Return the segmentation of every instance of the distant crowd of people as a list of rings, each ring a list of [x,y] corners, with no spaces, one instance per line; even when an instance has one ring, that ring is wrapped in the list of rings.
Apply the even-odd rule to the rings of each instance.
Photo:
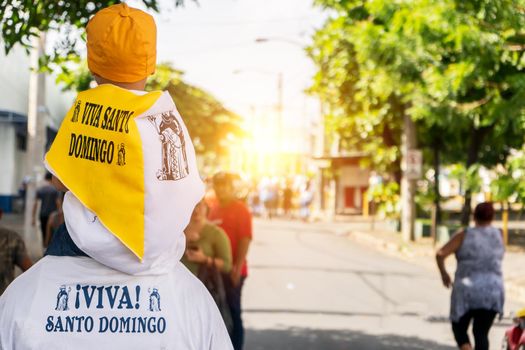
[[[311,213],[311,208],[314,198],[314,191],[311,180],[301,176],[287,178],[271,177],[264,177],[257,182],[253,183],[247,196],[247,200],[255,216],[271,219],[277,217],[282,217],[290,219],[296,218],[306,221],[310,219]]]

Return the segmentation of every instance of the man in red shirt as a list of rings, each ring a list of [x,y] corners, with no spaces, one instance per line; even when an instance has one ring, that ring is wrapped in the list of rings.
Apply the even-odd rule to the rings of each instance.
[[[243,348],[244,334],[244,330],[241,315],[241,292],[244,281],[247,276],[247,270],[246,257],[252,237],[252,217],[250,211],[244,203],[236,198],[233,183],[233,178],[232,174],[224,173],[218,173],[213,178],[213,185],[216,196],[218,200],[218,204],[212,207],[209,214],[209,219],[223,229],[228,236],[231,244],[233,261],[231,273],[224,280],[225,289],[233,321],[233,330],[229,333],[235,350],[239,350]]]

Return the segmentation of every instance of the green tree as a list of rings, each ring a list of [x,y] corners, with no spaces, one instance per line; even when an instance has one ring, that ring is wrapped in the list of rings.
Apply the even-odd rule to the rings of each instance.
[[[119,2],[119,0],[91,1],[87,0],[71,1],[42,0],[37,2],[29,1],[0,1],[0,28],[5,52],[8,53],[17,43],[29,50],[31,46],[31,38],[49,30],[60,32],[60,40],[54,47],[52,52],[41,61],[42,68],[49,70],[59,68],[57,80],[64,84],[66,90],[82,91],[89,88],[92,78],[85,62],[83,62],[78,52],[79,41],[84,40],[84,29],[91,17],[99,10]],[[157,67],[156,75],[148,82],[148,89],[168,90],[176,102],[180,113],[185,117],[185,121],[193,140],[197,152],[202,153],[213,152],[219,154],[226,152],[226,141],[228,137],[244,135],[240,126],[240,117],[227,109],[208,92],[184,82],[182,72],[176,70],[168,64],[162,64]],[[159,12],[159,0],[141,0],[145,7],[155,12]],[[172,0],[176,8],[188,2],[199,2],[196,0]]]
[[[6,55],[17,43],[29,50],[31,46],[31,38],[39,35],[40,32],[45,32],[52,30],[60,33],[60,39],[55,45],[51,54],[44,57],[40,62],[43,67],[50,67],[57,66],[64,69],[69,61],[78,61],[78,53],[77,46],[79,40],[83,40],[84,29],[92,15],[104,8],[122,1],[116,0],[104,0],[100,1],[80,0],[75,1],[59,0],[44,0],[34,1],[24,0],[20,1],[12,0],[0,1],[0,30],[3,44]],[[141,0],[145,7],[155,12],[159,12],[159,0]],[[173,0],[175,7],[184,5],[185,0]],[[197,0],[186,0],[186,2],[191,1],[197,2]]]
[[[157,66],[156,74],[148,81],[147,89],[154,90],[164,90],[168,91],[174,100],[180,113],[183,117],[197,152],[206,155],[220,156],[226,153],[228,149],[227,147],[232,137],[244,137],[244,132],[240,125],[242,118],[226,108],[213,96],[209,93],[184,81],[182,72],[175,69],[168,63],[164,63]]]
[[[157,65],[155,74],[149,79],[146,87],[148,91],[155,90],[168,91],[175,102],[178,110],[184,119],[197,153],[204,155],[210,155],[219,156],[224,154],[228,151],[227,146],[232,137],[237,138],[245,136],[244,132],[240,125],[242,118],[226,108],[213,96],[209,93],[184,81],[183,72],[172,67],[171,63],[162,63]],[[58,81],[63,84],[66,90],[82,91],[90,88],[93,78],[87,67],[87,62],[83,62],[66,73],[64,72],[57,77]]]
[[[499,202],[510,204],[511,203],[518,203],[522,205],[522,209],[525,204],[525,183],[522,181],[525,167],[525,155],[523,151],[519,152],[516,152],[509,157],[506,168],[502,167],[496,170],[496,177],[490,185],[492,196],[492,201]]]
[[[415,0],[398,1],[376,0],[316,0],[317,4],[331,11],[332,16],[314,36],[314,42],[309,52],[319,69],[313,88],[331,107],[336,125],[346,142],[343,146],[368,150],[379,167],[396,172],[399,164],[399,136],[403,114],[408,114],[417,124],[418,139],[421,146],[427,148],[427,160],[439,175],[439,165],[460,162],[467,168],[480,164],[490,168],[498,164],[504,164],[511,149],[520,148],[523,143],[525,90],[525,81],[522,72],[525,61],[523,54],[525,39],[523,6],[524,0],[491,1],[487,0]],[[470,209],[470,191],[466,191],[463,221],[468,220]],[[384,154],[391,157],[377,157]]]

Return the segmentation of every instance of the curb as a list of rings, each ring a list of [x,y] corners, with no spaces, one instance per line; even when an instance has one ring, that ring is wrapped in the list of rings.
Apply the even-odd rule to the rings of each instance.
[[[386,241],[379,237],[374,236],[373,234],[357,231],[353,231],[348,233],[348,237],[354,241],[377,249],[388,253],[395,256],[402,258],[413,258],[418,256],[422,257],[426,257],[433,256],[434,252],[421,254],[421,249],[413,249],[413,247],[410,247],[411,243],[399,243]]]
[[[356,242],[386,253],[389,255],[405,260],[412,261],[417,257],[434,257],[434,250],[429,251],[423,253],[421,252],[424,248],[418,250],[413,247],[410,247],[411,243],[398,243],[386,241],[379,237],[374,236],[373,234],[356,231],[353,231],[348,233],[347,237]],[[525,277],[520,276],[518,277],[505,278],[504,282],[506,295],[516,302],[525,304]],[[433,259],[429,266],[433,265]]]
[[[399,250],[399,246],[392,242],[385,242],[384,240],[362,232],[353,231],[348,234],[348,237],[356,242],[371,246],[380,249],[385,250],[391,252],[395,252]]]

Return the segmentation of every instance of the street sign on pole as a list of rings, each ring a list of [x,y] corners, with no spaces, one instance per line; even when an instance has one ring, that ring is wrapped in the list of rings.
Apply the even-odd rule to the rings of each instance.
[[[417,180],[423,177],[423,171],[422,160],[423,162],[422,154],[421,150],[410,149],[412,150],[408,150],[406,157],[406,161],[405,174],[409,180]]]

